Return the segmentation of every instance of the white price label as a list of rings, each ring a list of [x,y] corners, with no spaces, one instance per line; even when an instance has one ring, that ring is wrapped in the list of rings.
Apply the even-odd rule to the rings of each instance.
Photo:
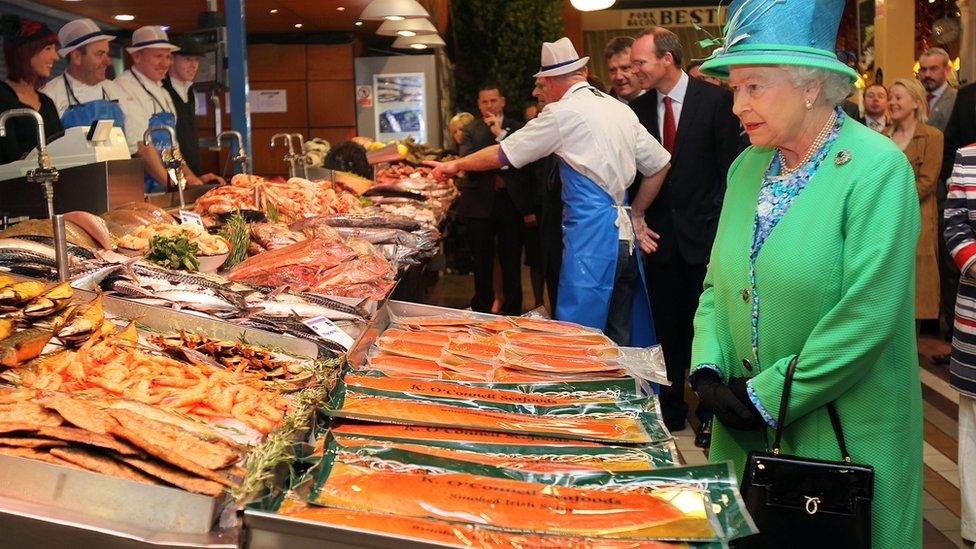
[[[182,224],[195,225],[202,227],[204,226],[202,219],[200,215],[194,212],[183,210],[179,210],[179,216]]]
[[[354,344],[355,340],[329,319],[323,316],[318,316],[303,321],[304,324],[311,329],[318,335],[323,338],[337,343],[348,350]]]

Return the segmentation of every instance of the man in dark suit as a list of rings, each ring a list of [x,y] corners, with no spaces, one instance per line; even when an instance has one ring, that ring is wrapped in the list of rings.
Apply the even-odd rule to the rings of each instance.
[[[461,185],[456,214],[466,218],[474,256],[475,294],[471,303],[472,310],[490,313],[494,301],[493,280],[493,264],[496,251],[501,269],[504,298],[500,312],[509,315],[522,315],[521,260],[523,217],[532,213],[530,198],[526,195],[529,187],[523,184],[520,170],[505,166],[501,169],[469,173],[466,182]],[[504,115],[505,99],[497,84],[487,83],[479,91],[478,102],[481,118],[473,121],[464,128],[459,151],[463,157],[486,147],[497,144],[522,127],[521,123]]]
[[[660,27],[651,27],[638,36],[631,50],[631,63],[637,72],[642,88],[649,91],[630,104],[641,122],[672,154],[671,168],[659,194],[646,212],[647,226],[659,235],[658,251],[648,256],[648,283],[655,328],[663,349],[671,386],[661,388],[660,400],[666,425],[673,431],[684,428],[688,408],[684,400],[686,370],[690,367],[694,315],[696,311],[725,193],[728,167],[744,146],[738,121],[732,113],[732,95],[728,90],[689,76],[681,68],[681,45],[675,33]],[[695,442],[706,446],[709,441],[711,412],[700,407],[697,414],[702,426]]]

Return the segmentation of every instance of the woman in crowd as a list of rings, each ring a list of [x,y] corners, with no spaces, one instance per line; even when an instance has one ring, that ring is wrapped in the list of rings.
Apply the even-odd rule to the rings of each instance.
[[[958,150],[949,185],[945,214],[945,237],[947,246],[961,273],[955,309],[955,318],[949,378],[950,385],[959,392],[958,413],[958,467],[960,479],[961,509],[961,536],[970,543],[976,539],[976,267],[976,159],[976,143]]]
[[[939,318],[939,275],[937,259],[938,249],[938,212],[935,193],[943,157],[943,134],[937,129],[926,124],[927,110],[925,91],[920,82],[914,79],[897,79],[888,90],[891,125],[886,132],[906,156],[914,172],[921,216],[921,232],[916,252],[915,315],[916,321]]]
[[[753,145],[740,155],[729,170],[727,192],[695,322],[691,385],[716,416],[710,455],[712,461],[732,460],[741,476],[748,452],[766,450],[778,420],[788,364],[798,359],[783,432],[782,453],[839,462],[841,454],[826,406],[834,402],[853,462],[874,466],[873,548],[920,547],[922,543],[922,411],[914,321],[914,256],[919,234],[918,197],[910,164],[890,139],[850,119],[840,107],[857,75],[832,53],[844,1],[783,0],[758,11],[750,1],[735,0],[730,7],[724,44],[700,67],[703,73],[726,78],[734,94],[734,108]]]
[[[33,20],[11,16],[4,16],[0,20],[3,36],[3,47],[7,71],[6,79],[0,83],[0,112],[16,109],[29,108],[40,113],[44,122],[45,138],[49,141],[63,131],[57,110],[52,100],[37,90],[50,75],[54,64],[58,59],[57,48],[57,36],[46,26]],[[19,117],[7,123],[7,136],[0,139],[0,164],[16,161],[38,145],[34,119]]]
[[[470,113],[466,112],[462,112],[453,116],[449,121],[448,128],[455,142],[454,150],[457,150],[461,142],[463,128],[474,120],[474,116]]]

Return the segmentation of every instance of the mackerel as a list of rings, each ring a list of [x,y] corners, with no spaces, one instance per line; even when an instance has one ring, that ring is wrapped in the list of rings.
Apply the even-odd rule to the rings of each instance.
[[[95,253],[84,247],[68,243],[67,248],[69,253],[82,259],[95,259],[96,257]],[[47,245],[53,249],[54,247],[54,240],[52,237],[43,235],[19,235],[14,239],[21,240],[25,240]]]

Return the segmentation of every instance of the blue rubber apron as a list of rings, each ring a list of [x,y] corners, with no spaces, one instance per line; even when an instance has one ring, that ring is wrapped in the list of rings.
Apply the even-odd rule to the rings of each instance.
[[[134,71],[132,75],[154,103],[154,114],[150,116],[147,127],[152,128],[158,126],[168,126],[176,130],[176,114],[166,111],[162,103],[157,98],[142,82]],[[171,139],[168,133],[163,131],[157,131],[152,134],[152,139],[153,145],[162,158],[163,149],[172,147]],[[144,173],[145,193],[153,193],[166,192],[168,183],[155,181],[148,173]]]
[[[603,330],[607,322],[611,295],[613,291],[620,236],[618,226],[622,223],[632,232],[629,215],[623,208],[627,203],[618,206],[606,190],[559,159],[560,176],[562,180],[563,220],[563,252],[556,308],[556,318]],[[654,330],[642,261],[638,258],[639,278],[633,282],[639,287],[635,288],[633,301],[630,346],[647,347],[657,343]],[[631,240],[632,252],[640,254],[635,242]]]
[[[63,77],[68,99],[68,107],[60,118],[64,129],[81,126],[88,127],[97,120],[113,120],[114,126],[124,130],[124,114],[117,101],[110,100],[102,88],[102,98],[84,103],[80,102],[75,95],[66,74]]]

